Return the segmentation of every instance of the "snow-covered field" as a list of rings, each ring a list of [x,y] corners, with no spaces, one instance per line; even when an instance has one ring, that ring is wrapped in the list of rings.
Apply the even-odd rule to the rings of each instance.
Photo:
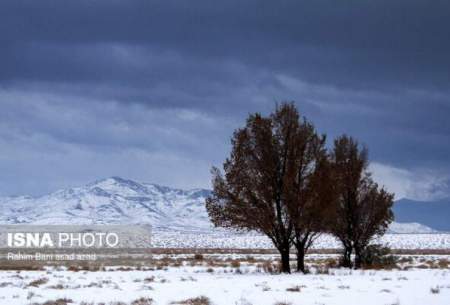
[[[151,261],[146,257],[137,262],[135,257],[131,261],[118,257],[105,271],[100,264],[85,267],[91,271],[85,271],[79,266],[68,269],[64,267],[48,267],[42,271],[16,270],[31,268],[20,262],[8,266],[0,264],[0,305],[101,305],[147,305],[151,304],[222,305],[283,305],[287,304],[404,305],[412,304],[423,305],[450,305],[450,255],[437,255],[450,252],[450,233],[420,234],[387,234],[376,241],[397,250],[431,250],[427,251],[397,251],[396,253],[417,253],[413,255],[401,255],[395,270],[373,270],[359,271],[330,268],[335,265],[339,254],[324,254],[338,251],[315,251],[322,254],[308,255],[307,264],[312,273],[305,275],[300,274],[282,275],[275,273],[279,258],[275,251],[257,251],[261,249],[274,249],[268,238],[254,233],[240,234],[225,230],[212,228],[204,206],[205,197],[209,194],[209,190],[181,190],[114,177],[80,187],[63,190],[37,198],[25,196],[10,198],[0,198],[0,224],[73,224],[152,224],[151,247],[156,248]],[[429,228],[414,224],[394,224],[389,232],[432,232]],[[331,236],[323,235],[313,245],[314,249],[340,249],[339,243]],[[46,262],[32,263],[32,268],[41,268]],[[200,258],[195,258],[194,253],[201,252]],[[135,267],[143,262],[146,267]],[[117,262],[127,266],[117,267]],[[290,257],[294,266],[295,256]],[[435,255],[419,255],[425,252]]]
[[[232,234],[228,231],[223,231],[217,230],[212,233],[192,232],[158,231],[154,231],[152,235],[152,246],[160,248],[219,248],[224,249],[228,248],[245,249],[270,249],[274,247],[271,242],[267,237],[256,234]],[[443,233],[441,234],[387,234],[375,242],[384,244],[394,249],[450,249],[450,233]],[[339,242],[335,240],[332,236],[323,235],[314,243],[313,248],[320,249],[335,249],[340,247]]]
[[[62,299],[73,302],[68,304],[123,304],[144,305],[149,304],[234,305],[317,304],[346,305],[350,304],[375,305],[409,304],[448,305],[450,300],[450,269],[416,269],[405,271],[394,270],[390,271],[359,271],[339,269],[330,269],[327,274],[310,274],[306,275],[296,274],[287,275],[271,274],[249,267],[241,266],[239,268],[225,267],[189,266],[163,268],[159,270],[116,270],[89,272],[75,272],[64,270],[49,269],[45,271],[0,271],[0,304],[16,305],[29,304],[44,304],[48,301]],[[57,303],[48,304],[67,304],[62,300]],[[132,303],[140,298],[140,302]]]

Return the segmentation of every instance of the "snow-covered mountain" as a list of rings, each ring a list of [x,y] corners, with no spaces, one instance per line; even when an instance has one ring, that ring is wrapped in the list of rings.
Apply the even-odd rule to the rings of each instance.
[[[18,224],[22,223],[37,224],[134,224],[151,224],[154,228],[181,231],[207,231],[212,230],[212,226],[208,218],[204,204],[206,197],[210,194],[209,190],[203,189],[183,190],[147,183],[142,183],[117,177],[112,177],[80,187],[65,189],[40,197],[33,197],[25,196],[0,198],[0,224]],[[393,223],[390,227],[389,233],[429,233],[436,232],[432,229],[417,223]]]
[[[203,189],[183,190],[166,187],[148,183],[141,183],[116,177],[112,177],[107,179],[94,182],[82,187],[71,188],[62,190],[37,198],[24,196],[16,197],[0,198],[0,223],[9,224],[29,223],[36,224],[150,224],[154,227],[189,230],[207,229],[211,227],[204,205],[205,197],[209,194],[208,190]]]
[[[389,225],[388,233],[399,233],[397,234],[406,233],[437,233],[439,232],[429,227],[419,223],[414,222],[410,223],[404,223],[394,222]]]

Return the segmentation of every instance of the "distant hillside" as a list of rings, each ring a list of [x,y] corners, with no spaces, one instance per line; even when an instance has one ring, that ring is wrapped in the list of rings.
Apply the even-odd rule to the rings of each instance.
[[[147,183],[140,183],[118,177],[107,178],[83,186],[60,190],[50,194],[36,198],[27,196],[0,198],[0,224],[23,224],[23,223],[44,225],[53,224],[76,224],[80,225],[99,224],[150,224],[156,228],[168,228],[176,230],[209,230],[212,226],[206,213],[204,205],[205,198],[209,195],[209,191],[202,189],[183,190]]]
[[[205,198],[210,194],[209,190],[203,189],[183,190],[147,183],[138,182],[118,177],[112,177],[107,179],[97,181],[84,186],[65,189],[40,197],[33,197],[25,196],[0,198],[0,224],[18,224],[22,223],[37,224],[150,224],[155,228],[179,231],[211,231],[212,227],[205,209]],[[395,207],[400,209],[397,214],[397,220],[389,228],[389,233],[432,233],[436,227],[428,228],[418,219],[426,213],[418,213],[417,218],[412,217],[405,221],[400,220],[409,212],[410,205],[401,203]]]
[[[402,199],[395,202],[394,206],[395,222],[416,222],[440,231],[450,231],[450,197],[449,199],[437,201],[429,202],[416,201],[407,199]]]

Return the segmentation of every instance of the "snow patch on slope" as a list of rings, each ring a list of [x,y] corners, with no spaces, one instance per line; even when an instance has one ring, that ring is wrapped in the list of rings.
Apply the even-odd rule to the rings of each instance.
[[[414,223],[402,223],[394,222],[389,225],[388,233],[408,234],[409,233],[435,233],[439,232],[427,226],[423,225],[422,224],[413,222]]]

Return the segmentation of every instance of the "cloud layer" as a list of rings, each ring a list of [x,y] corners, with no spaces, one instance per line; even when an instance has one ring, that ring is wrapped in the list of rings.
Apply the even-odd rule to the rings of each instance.
[[[333,1],[254,1],[106,1],[40,2],[2,1],[0,8],[0,194],[41,194],[58,188],[114,175],[184,187],[208,187],[210,165],[219,165],[229,152],[229,139],[233,129],[241,125],[249,112],[258,111],[266,113],[272,109],[276,101],[295,100],[301,111],[331,138],[344,132],[354,135],[369,147],[371,159],[378,165],[373,168],[380,175],[393,168],[395,179],[386,178],[393,189],[405,196],[419,198],[448,195],[450,115],[450,58],[449,1],[389,1],[337,3]],[[442,182],[418,192],[407,185],[428,184],[431,177]],[[396,170],[423,174],[398,175]]]

